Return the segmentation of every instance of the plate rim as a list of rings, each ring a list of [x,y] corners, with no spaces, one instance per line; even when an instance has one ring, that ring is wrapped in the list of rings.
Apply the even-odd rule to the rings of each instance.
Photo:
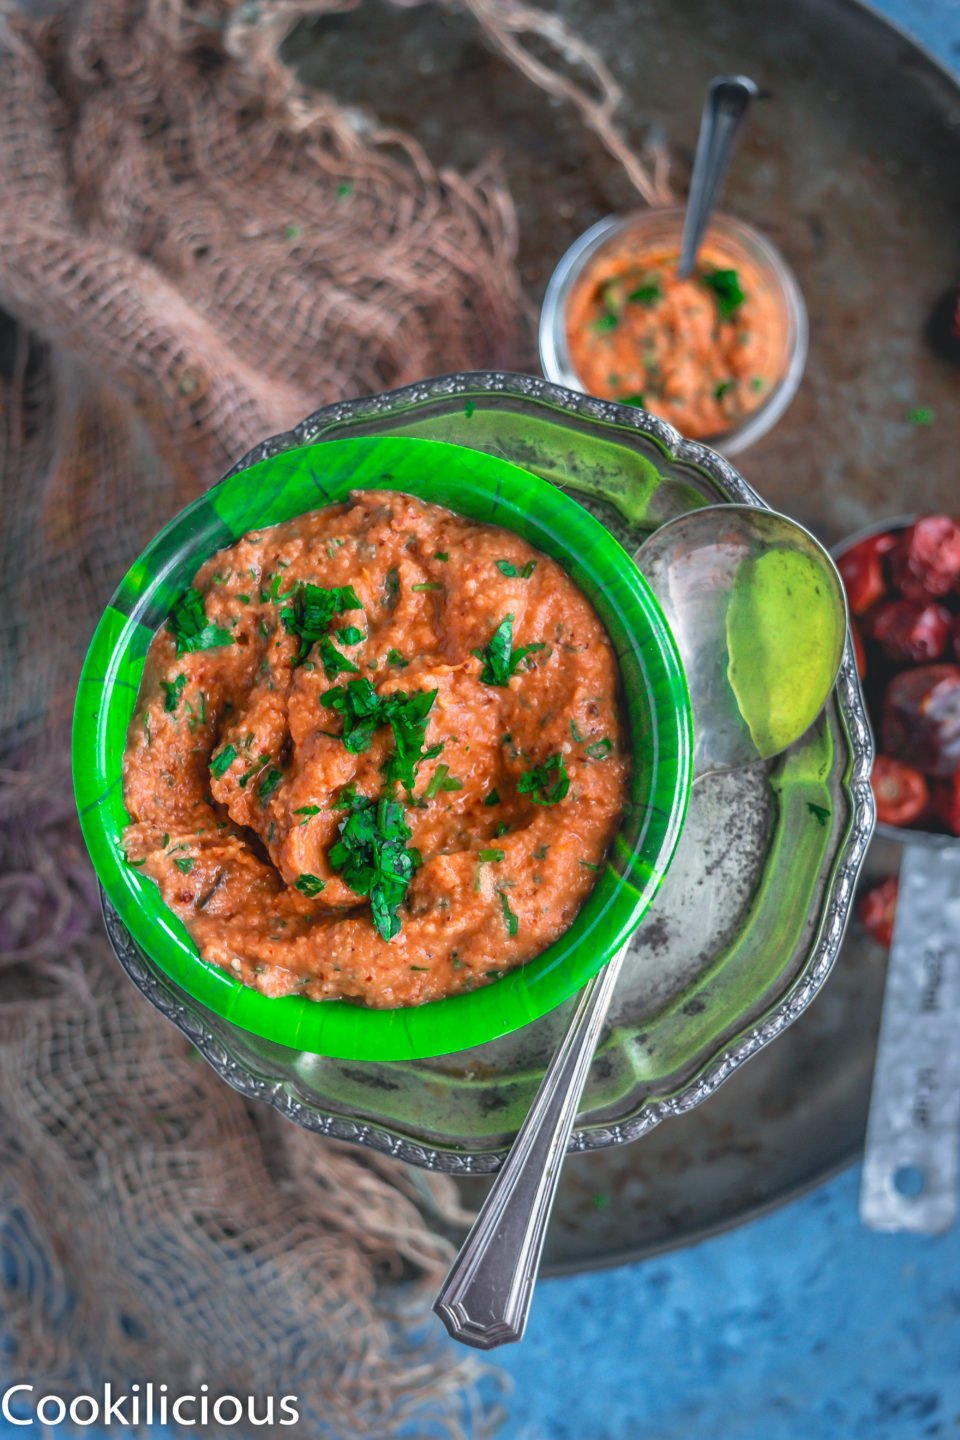
[[[850,759],[845,785],[851,811],[825,889],[821,923],[802,974],[764,1015],[725,1047],[673,1095],[647,1100],[632,1118],[614,1125],[590,1124],[574,1129],[568,1150],[575,1153],[631,1142],[669,1117],[688,1112],[710,1096],[743,1063],[778,1036],[814,1000],[836,961],[852,907],[854,891],[874,828],[875,805],[869,779],[874,749],[849,634],[835,690],[838,716],[849,745]],[[637,431],[676,461],[700,469],[730,501],[771,509],[725,457],[701,443],[684,439],[672,426],[646,412],[581,394],[540,378],[506,371],[476,370],[438,376],[361,399],[334,402],[309,415],[293,429],[265,439],[227,472],[228,476],[293,445],[310,444],[334,426],[433,401],[469,395],[477,390],[556,406],[569,415]],[[510,1147],[475,1152],[434,1147],[392,1132],[377,1123],[327,1113],[295,1094],[291,1080],[275,1080],[234,1059],[220,1036],[197,1011],[203,1008],[146,964],[118,916],[104,903],[104,920],[111,946],[128,975],[153,1004],[185,1034],[224,1080],[247,1098],[264,1100],[299,1126],[328,1137],[359,1143],[421,1167],[455,1175],[487,1175],[498,1171]]]

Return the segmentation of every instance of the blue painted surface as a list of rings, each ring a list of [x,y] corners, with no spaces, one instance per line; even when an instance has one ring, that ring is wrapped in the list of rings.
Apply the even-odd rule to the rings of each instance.
[[[499,1352],[493,1365],[514,1381],[501,1434],[505,1440],[849,1440],[922,1440],[926,1437],[960,1437],[960,1228],[939,1239],[874,1235],[861,1229],[857,1212],[859,1173],[849,1173],[790,1206],[731,1234],[645,1264],[541,1284],[524,1344]],[[954,69],[960,70],[960,0],[889,0],[876,5]],[[0,1422],[0,1440],[33,1433]],[[92,1440],[103,1440],[104,1432],[86,1430]]]

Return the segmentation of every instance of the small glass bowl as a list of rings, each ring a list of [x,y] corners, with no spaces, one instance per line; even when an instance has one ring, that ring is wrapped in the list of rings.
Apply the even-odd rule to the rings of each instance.
[[[778,380],[771,385],[763,401],[737,424],[719,434],[697,438],[728,455],[740,452],[764,435],[784,413],[797,391],[805,367],[808,345],[807,309],[794,274],[770,241],[745,223],[727,214],[715,213],[705,237],[722,246],[734,268],[749,268],[773,298],[779,318],[782,355]],[[638,249],[648,250],[661,245],[680,245],[684,216],[683,207],[670,207],[605,218],[583,233],[560,259],[547,287],[540,318],[539,345],[541,368],[546,379],[583,392],[585,388],[572,364],[567,337],[567,310],[572,291],[587,267],[600,253],[622,248],[626,240],[635,239]]]

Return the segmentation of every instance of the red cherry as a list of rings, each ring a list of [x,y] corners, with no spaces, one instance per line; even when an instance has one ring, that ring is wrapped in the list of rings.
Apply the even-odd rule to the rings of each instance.
[[[860,615],[864,613],[887,593],[887,585],[882,558],[898,544],[896,536],[887,532],[864,539],[853,546],[838,559],[837,564],[846,589],[850,611],[854,615]]]
[[[892,941],[898,891],[898,877],[890,876],[860,896],[857,907],[858,918],[871,938],[884,947],[889,948]]]
[[[876,799],[878,821],[895,826],[906,826],[918,819],[927,809],[929,798],[927,782],[919,771],[884,754],[877,754],[871,777],[871,783]]]
[[[946,595],[960,583],[960,525],[946,515],[931,515],[922,518],[903,532],[890,555],[890,571],[893,584],[905,598],[923,602]]]
[[[935,782],[931,790],[931,800],[933,813],[952,834],[960,836],[960,770],[948,780]]]
[[[891,600],[880,603],[870,615],[868,632],[890,659],[903,663],[924,664],[938,659],[944,653],[951,631],[952,615],[942,606],[933,602],[925,605],[910,600]]]
[[[951,778],[960,767],[960,666],[951,664],[934,664],[903,671],[892,679],[886,690],[881,730],[884,751],[934,778]]]

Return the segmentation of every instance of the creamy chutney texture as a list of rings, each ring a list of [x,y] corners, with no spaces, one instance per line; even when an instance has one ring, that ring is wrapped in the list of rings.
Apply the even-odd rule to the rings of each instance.
[[[124,759],[126,860],[154,880],[205,956],[268,995],[350,998],[378,1008],[414,1005],[481,986],[542,952],[567,929],[595,883],[626,801],[629,766],[612,644],[590,603],[559,565],[508,530],[474,522],[399,492],[371,491],[246,537],[206,561],[151,644]]]
[[[572,365],[585,388],[596,396],[636,404],[672,423],[691,439],[719,435],[740,423],[763,403],[782,375],[786,347],[783,306],[753,266],[740,261],[738,269],[721,245],[708,240],[701,249],[697,270],[686,280],[677,278],[678,249],[661,245],[648,251],[632,249],[627,243],[597,256],[574,287],[567,310],[567,338]]]

